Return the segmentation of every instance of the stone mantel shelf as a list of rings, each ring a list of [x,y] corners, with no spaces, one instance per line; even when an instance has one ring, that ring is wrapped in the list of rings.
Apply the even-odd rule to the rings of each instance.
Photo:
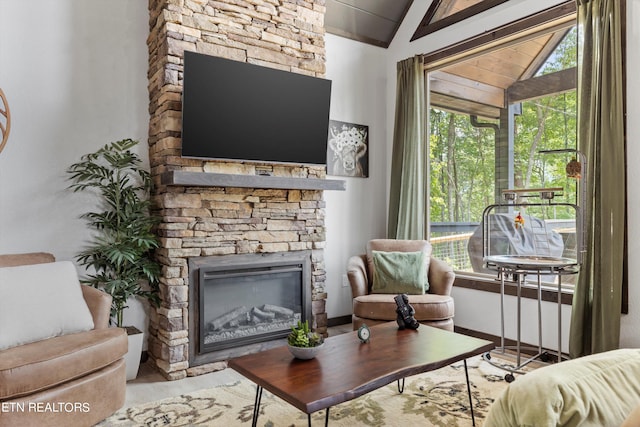
[[[249,188],[305,190],[331,190],[346,191],[346,181],[342,180],[310,178],[287,177],[256,175],[247,175],[182,171],[176,170],[164,172],[161,177],[161,181],[162,185],[184,186],[215,187],[226,187]]]

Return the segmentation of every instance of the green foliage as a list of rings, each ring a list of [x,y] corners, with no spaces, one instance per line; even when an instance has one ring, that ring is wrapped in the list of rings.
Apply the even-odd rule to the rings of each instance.
[[[318,334],[310,330],[307,319],[305,322],[298,321],[297,326],[292,326],[292,330],[288,336],[288,341],[289,345],[297,347],[314,347],[319,345],[323,343],[323,338]]]
[[[67,171],[70,175],[69,180],[74,182],[68,187],[75,192],[82,191],[90,191],[99,195],[98,211],[86,213],[82,215],[90,227],[96,231],[92,241],[87,248],[78,254],[76,258],[80,265],[91,268],[96,273],[87,275],[83,282],[94,287],[102,289],[113,297],[111,312],[117,326],[122,327],[122,316],[129,298],[137,296],[146,299],[155,305],[160,305],[158,283],[160,272],[159,264],[153,259],[153,250],[158,247],[158,238],[153,231],[158,219],[150,215],[150,200],[151,180],[149,172],[141,168],[141,159],[134,153],[129,150],[139,142],[127,139],[108,144],[93,153],[82,156],[81,161],[70,166]]]
[[[477,221],[484,207],[493,202],[494,169],[495,161],[495,148],[494,130],[485,128],[476,128],[471,125],[469,117],[431,108],[431,157],[430,162],[431,172],[431,222],[452,222]]]
[[[567,179],[565,169],[568,162],[577,155],[572,153],[562,154],[552,154],[529,156],[533,145],[534,151],[561,149],[575,149],[577,145],[577,111],[576,92],[574,91],[522,103],[523,114],[516,119],[516,131],[514,163],[514,180],[517,187],[527,188],[538,187],[564,187],[563,198],[555,201],[564,201],[570,203],[575,203],[576,180]],[[564,213],[557,218],[568,218]],[[541,131],[539,141],[535,136]]]
[[[479,222],[485,207],[496,202],[495,187],[495,134],[492,128],[477,128],[471,125],[469,116],[431,108],[429,120],[430,126],[430,222]],[[556,202],[576,203],[576,181],[566,178],[565,167],[574,155],[570,154],[539,154],[540,150],[576,148],[577,105],[575,90],[522,103],[522,114],[516,116],[514,136],[514,184],[515,188],[560,187],[564,188],[563,196]],[[573,28],[541,68],[538,75],[554,72],[576,66],[577,56],[577,32]],[[553,213],[555,219],[575,218],[575,210],[568,208],[556,208]],[[498,121],[480,120],[497,125]]]
[[[538,76],[577,66],[577,56],[578,38],[577,27],[574,26],[568,33],[543,65],[535,75]]]

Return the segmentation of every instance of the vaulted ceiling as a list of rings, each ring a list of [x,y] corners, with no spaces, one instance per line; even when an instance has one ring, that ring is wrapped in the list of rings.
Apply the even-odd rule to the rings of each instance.
[[[551,84],[555,84],[557,89],[558,82],[533,77],[575,22],[575,1],[571,0],[552,8],[508,25],[502,31],[506,33],[504,46],[496,47],[490,51],[478,50],[478,46],[482,45],[481,34],[474,40],[462,41],[446,53],[457,55],[462,58],[444,65],[437,65],[443,52],[424,52],[428,64],[434,68],[430,73],[431,105],[488,118],[498,118],[500,110],[510,102],[526,99],[529,87],[534,86],[544,91]],[[382,47],[388,47],[414,0],[327,0],[326,5],[325,25],[327,32]],[[413,35],[412,41],[495,7],[509,0],[433,0]],[[566,72],[561,87],[574,84],[575,72]],[[497,37],[495,30],[490,37]]]
[[[326,0],[325,27],[327,32],[385,48],[389,45],[413,1],[414,0]]]
[[[326,0],[325,25],[327,32],[382,47],[388,47],[401,23],[412,4],[414,0]],[[413,40],[470,17],[503,3],[509,0],[433,0],[416,31],[412,39]]]

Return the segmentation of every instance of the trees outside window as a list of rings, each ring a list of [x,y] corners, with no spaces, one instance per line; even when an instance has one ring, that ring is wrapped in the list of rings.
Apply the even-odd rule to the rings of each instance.
[[[475,126],[470,116],[438,108],[430,108],[429,116],[430,134],[430,207],[431,241],[434,246],[435,255],[448,261],[459,271],[474,272],[469,256],[468,241],[481,222],[484,209],[489,205],[499,202],[496,198],[496,164],[505,159],[496,159],[496,128],[500,125],[499,121],[479,118],[483,126]],[[558,187],[564,190],[553,201],[576,204],[576,181],[567,177],[566,166],[576,153],[547,152],[551,150],[576,150],[576,94],[575,90],[537,98],[522,102],[515,117],[513,131],[513,188],[541,188]],[[565,255],[571,256],[575,243],[575,210],[570,207],[527,208],[527,214],[544,220],[547,227],[562,235],[565,245]],[[536,77],[571,68],[576,66],[576,28],[569,32],[537,72]]]

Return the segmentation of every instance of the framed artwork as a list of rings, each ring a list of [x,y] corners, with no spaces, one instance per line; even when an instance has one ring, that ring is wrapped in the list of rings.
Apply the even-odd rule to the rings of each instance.
[[[368,133],[368,126],[349,123],[334,120],[330,120],[329,125],[329,132],[327,148],[327,174],[331,175],[355,177],[369,177],[368,156],[369,152]]]

